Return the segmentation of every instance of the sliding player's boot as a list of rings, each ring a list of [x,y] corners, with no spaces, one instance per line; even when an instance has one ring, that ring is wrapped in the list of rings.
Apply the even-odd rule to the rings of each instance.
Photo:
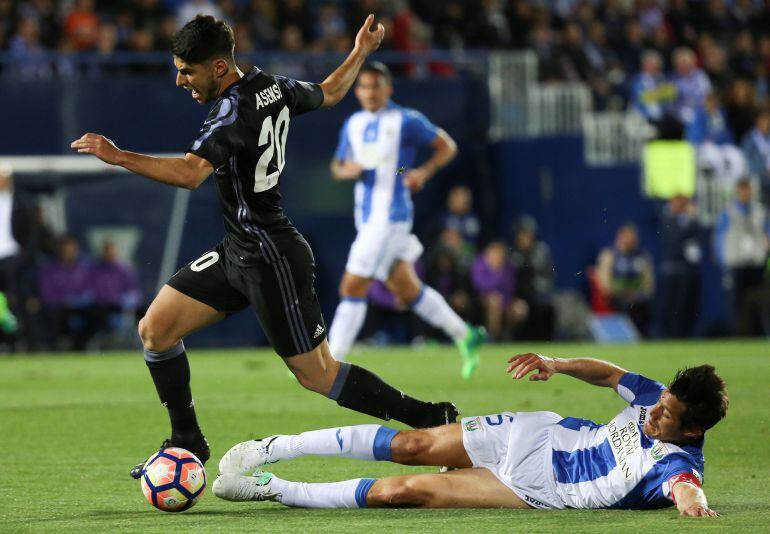
[[[486,339],[486,328],[468,325],[468,333],[464,339],[456,342],[456,344],[460,352],[463,361],[461,374],[464,379],[470,379],[477,369],[480,360],[479,351],[480,347]]]
[[[205,465],[210,457],[210,449],[207,441],[202,434],[199,438],[191,442],[183,442],[179,440],[167,439],[163,441],[159,449],[160,450],[171,447],[177,447],[182,448],[191,452]],[[130,471],[130,476],[135,479],[141,478],[146,460],[135,465]]]
[[[247,475],[255,472],[262,466],[276,461],[270,459],[271,447],[272,443],[278,437],[277,435],[257,440],[251,440],[237,444],[230,449],[222,458],[219,463],[219,473],[224,474]]]
[[[213,484],[212,488],[213,494],[222,499],[235,502],[250,501],[277,501],[281,494],[273,491],[270,484],[274,475],[266,472],[261,472],[251,476],[243,476],[232,474],[224,474],[217,477]]]

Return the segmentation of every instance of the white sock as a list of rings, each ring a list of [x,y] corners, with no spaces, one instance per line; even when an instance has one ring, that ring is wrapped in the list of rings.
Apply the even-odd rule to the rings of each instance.
[[[367,308],[367,304],[365,299],[351,298],[343,298],[336,309],[329,333],[328,340],[332,357],[340,361],[344,361],[359,332],[363,325],[366,316]]]
[[[308,483],[287,481],[274,476],[270,483],[271,490],[281,494],[277,500],[287,506],[291,506],[311,508],[361,508],[366,507],[366,496],[376,479],[359,479],[330,483]]]
[[[455,341],[461,341],[468,335],[468,326],[452,309],[443,297],[436,290],[424,284],[421,293],[412,304],[412,310],[421,318],[429,324],[444,331],[449,337]]]
[[[298,435],[285,435],[279,436],[270,444],[270,459],[274,461],[288,460],[302,456],[335,456],[372,461],[379,460],[392,461],[391,448],[391,443],[398,430],[374,424],[349,426],[304,432]]]

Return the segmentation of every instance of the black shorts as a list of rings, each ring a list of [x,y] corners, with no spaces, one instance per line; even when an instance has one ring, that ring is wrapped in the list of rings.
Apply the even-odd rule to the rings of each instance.
[[[280,356],[287,357],[309,352],[319,345],[326,337],[326,327],[314,287],[315,267],[312,252],[307,242],[296,232],[290,239],[285,239],[275,242],[279,255],[272,262],[263,257],[249,265],[240,265],[231,260],[226,250],[226,241],[185,266],[169,279],[168,285],[190,297],[229,315],[245,308],[250,304],[254,307],[259,322],[272,346]]]

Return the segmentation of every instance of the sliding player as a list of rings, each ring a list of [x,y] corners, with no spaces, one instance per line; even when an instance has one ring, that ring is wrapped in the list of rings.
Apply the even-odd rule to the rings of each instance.
[[[293,506],[320,508],[391,507],[460,508],[592,508],[655,509],[675,505],[683,516],[714,516],[702,491],[704,433],[725,416],[728,404],[723,382],[712,366],[704,365],[679,371],[668,386],[602,361],[590,359],[554,359],[531,353],[510,357],[508,369],[517,380],[536,370],[529,380],[547,380],[556,373],[566,374],[597,386],[612,387],[629,405],[605,425],[574,417],[563,418],[552,412],[503,412],[488,416],[463,418],[462,422],[426,430],[399,431],[378,425],[363,425],[312,431],[296,435],[280,435],[236,445],[222,459],[219,466],[222,474],[213,485],[215,495],[231,501],[270,500]],[[335,456],[429,466],[449,465],[458,469],[450,472],[389,477],[378,480],[365,478],[335,483],[302,483],[285,481],[269,473],[242,476],[267,464],[307,455]]]

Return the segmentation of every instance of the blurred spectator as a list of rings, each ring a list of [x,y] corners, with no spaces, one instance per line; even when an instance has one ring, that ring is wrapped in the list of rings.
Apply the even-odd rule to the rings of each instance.
[[[537,239],[537,223],[531,216],[526,215],[519,218],[514,224],[514,240],[511,256],[511,261],[516,273],[516,286],[515,295],[526,303],[528,310],[527,318],[516,328],[515,339],[551,340],[553,336],[554,322],[554,307],[551,301],[554,287],[554,266],[549,247],[544,241]]]
[[[766,206],[770,206],[770,108],[764,108],[757,115],[754,129],[746,135],[743,141],[742,146],[747,162],[749,172],[758,180],[763,200]]]
[[[31,269],[36,247],[34,215],[35,207],[33,201],[13,186],[13,171],[10,165],[0,162],[0,292],[3,296],[0,312],[0,328],[8,337],[16,332],[15,316],[23,317],[25,300],[32,290],[25,282],[25,270]]]
[[[473,47],[494,49],[507,47],[511,41],[511,33],[508,21],[504,11],[505,2],[498,0],[480,0],[476,8],[467,11],[466,32],[468,39],[468,44]]]
[[[661,218],[660,231],[662,246],[660,270],[661,275],[662,307],[661,323],[663,335],[670,338],[689,337],[693,335],[700,299],[700,265],[703,257],[702,246],[704,231],[697,219],[697,208],[691,199],[681,194],[671,198],[666,205]]]
[[[755,120],[758,110],[756,104],[755,90],[750,81],[743,79],[738,79],[732,84],[725,108],[727,122],[736,142],[741,142],[746,134],[754,127]]]
[[[706,96],[703,106],[700,106],[696,111],[694,119],[687,129],[686,136],[687,140],[697,145],[705,142],[709,142],[717,145],[734,144],[735,140],[727,122],[725,112],[721,104],[719,95],[713,91]]]
[[[347,47],[347,43],[349,39],[347,32],[346,22],[338,5],[330,2],[326,2],[320,7],[317,20],[315,22],[314,34],[316,38],[313,46],[314,50],[323,51],[330,51],[341,50]]]
[[[462,237],[456,229],[446,228],[440,234],[438,242],[431,247],[423,262],[425,283],[440,293],[455,311],[464,319],[469,322],[476,323],[479,319],[475,295],[468,276],[470,264],[473,259]]]
[[[746,178],[739,181],[736,186],[735,195],[720,215],[715,230],[715,242],[717,255],[727,275],[725,285],[731,295],[733,316],[733,331],[735,335],[744,336],[768,334],[763,332],[762,313],[767,304],[766,299],[764,275],[770,248],[770,223],[765,208],[754,199],[751,180]]]
[[[93,296],[90,277],[90,263],[80,255],[80,246],[73,236],[64,236],[59,239],[56,257],[43,266],[39,274],[39,294],[42,307],[51,328],[52,335],[50,341],[55,348],[69,350],[84,350],[93,332],[92,312]]]
[[[249,5],[241,22],[250,30],[252,38],[256,46],[261,49],[274,48],[279,44],[280,38],[280,32],[278,24],[278,10],[275,2],[268,0],[251,0]],[[238,38],[236,38],[236,45],[238,42]]]
[[[505,245],[501,242],[491,242],[474,262],[471,269],[471,281],[480,299],[484,314],[484,324],[492,339],[501,340],[509,338],[512,328],[520,324],[526,319],[528,312],[526,304],[523,300],[515,298],[515,272],[513,266],[508,259]]]
[[[200,14],[213,16],[217,19],[224,19],[224,14],[221,8],[213,2],[209,0],[187,0],[177,8],[176,21],[178,27],[180,28]],[[228,20],[228,23],[233,23],[233,20]]]
[[[92,50],[96,47],[99,36],[100,19],[94,9],[94,0],[75,0],[74,7],[64,19],[64,36],[74,48],[77,51]]]
[[[40,31],[38,23],[33,18],[20,18],[15,34],[10,41],[9,50],[12,60],[11,71],[15,77],[23,80],[47,78],[53,74],[53,70],[49,61],[45,56],[45,52],[40,41]]]
[[[619,59],[626,73],[633,73],[643,69],[642,64],[642,60],[645,44],[645,37],[643,29],[637,20],[630,18],[625,22],[623,36],[615,46],[618,54]]]
[[[735,145],[732,133],[728,127],[725,113],[719,102],[719,96],[715,93],[711,93],[706,98],[705,105],[698,109],[694,120],[687,129],[687,139],[698,147],[697,153],[699,170],[704,177],[711,177],[719,183],[725,191],[732,191],[737,180],[744,176],[746,171],[746,160],[740,149]]]
[[[707,94],[711,93],[711,84],[705,73],[697,66],[695,53],[690,49],[683,46],[675,50],[673,60],[675,71],[672,79],[677,91],[674,107],[675,114],[682,124],[687,126],[694,120],[697,108],[703,106]]]
[[[101,334],[119,331],[124,324],[124,320],[129,318],[135,319],[137,309],[141,301],[141,295],[137,273],[131,265],[120,260],[117,247],[114,243],[108,241],[103,244],[100,260],[93,265],[90,275],[90,283],[93,293],[95,327]],[[133,335],[135,320],[130,329]]]
[[[438,226],[442,229],[447,228],[458,232],[462,238],[470,247],[474,249],[480,237],[481,225],[479,218],[473,210],[473,198],[471,190],[465,186],[454,186],[449,192],[447,199],[447,211],[442,217],[441,215]]]
[[[597,279],[604,294],[608,295],[613,308],[628,315],[642,335],[646,335],[651,312],[650,307],[654,292],[654,276],[651,255],[640,246],[637,229],[632,223],[626,223],[619,228],[616,234],[614,246],[600,251],[597,263]]]
[[[676,88],[672,83],[668,82],[662,72],[663,63],[661,55],[652,49],[643,53],[641,71],[633,79],[631,85],[631,106],[651,124],[656,127],[659,136],[665,138],[676,138],[681,137],[681,124],[671,114],[673,102],[676,95]]]
[[[301,42],[312,42],[313,38],[312,25],[313,23],[311,13],[304,0],[285,0],[278,3],[278,25],[283,30],[293,25],[301,33]]]

